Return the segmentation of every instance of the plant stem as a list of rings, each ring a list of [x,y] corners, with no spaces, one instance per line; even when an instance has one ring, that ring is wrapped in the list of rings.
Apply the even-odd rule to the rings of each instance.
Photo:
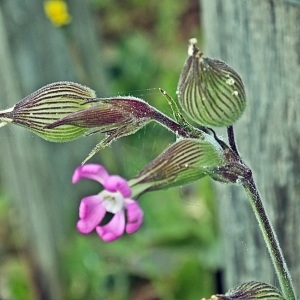
[[[187,128],[176,122],[172,119],[159,111],[153,108],[152,109],[151,113],[152,115],[152,119],[156,121],[177,135],[187,138],[201,138],[201,135],[202,137],[204,133],[203,131],[193,127],[191,125]]]
[[[293,286],[291,277],[289,272],[278,240],[275,232],[270,222],[265,210],[258,191],[252,176],[246,179],[243,183],[243,185],[246,191],[258,222],[263,235],[265,241],[275,269],[277,274],[282,291],[284,295],[287,300],[296,300],[295,292]]]
[[[239,156],[239,155],[236,144],[234,134],[233,126],[231,125],[232,126],[228,126],[227,129],[228,141],[231,148],[235,153]]]

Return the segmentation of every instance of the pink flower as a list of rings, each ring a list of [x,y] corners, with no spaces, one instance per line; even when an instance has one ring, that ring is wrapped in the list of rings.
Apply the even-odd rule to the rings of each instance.
[[[99,182],[105,189],[98,194],[85,197],[81,200],[79,211],[79,220],[77,223],[77,228],[80,233],[87,234],[91,232],[95,229],[98,234],[103,241],[108,242],[114,241],[123,235],[124,233],[131,234],[137,231],[141,226],[143,218],[143,212],[137,202],[130,198],[131,190],[126,180],[119,176],[115,175],[109,175],[105,168],[103,166],[95,164],[87,164],[82,166],[77,167],[73,175],[72,183],[76,183],[83,178],[88,178]]]

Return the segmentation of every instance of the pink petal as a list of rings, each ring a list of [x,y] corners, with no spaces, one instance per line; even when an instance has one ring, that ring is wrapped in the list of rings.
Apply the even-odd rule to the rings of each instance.
[[[137,201],[129,199],[126,199],[126,205],[127,219],[126,228],[125,226],[126,233],[131,234],[135,232],[140,228],[143,221],[143,212],[139,205]]]
[[[109,176],[106,170],[103,166],[96,164],[86,164],[81,166],[80,166],[75,169],[72,179],[72,184],[76,183],[83,178],[86,178],[94,180],[102,184],[102,186],[104,182],[108,177]]]
[[[82,199],[80,204],[79,211],[79,215],[80,219],[77,223],[77,230],[82,233],[84,234],[88,234],[89,233],[96,228],[103,218],[106,212],[105,208],[102,206],[101,199],[100,197],[96,195],[94,196],[89,196]]]
[[[120,213],[115,214],[111,221],[107,224],[103,226],[98,226],[97,225],[96,230],[101,239],[106,242],[110,242],[115,240],[122,236],[124,234],[125,222],[125,218],[124,211],[118,212]]]
[[[104,187],[107,190],[113,192],[118,191],[126,198],[130,196],[131,194],[131,190],[126,180],[123,178],[117,175],[114,175],[110,176],[105,180]]]

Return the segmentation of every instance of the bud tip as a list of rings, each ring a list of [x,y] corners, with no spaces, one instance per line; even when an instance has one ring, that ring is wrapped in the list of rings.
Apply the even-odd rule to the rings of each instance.
[[[195,46],[197,43],[197,39],[195,38],[191,38],[189,41],[190,45],[189,43],[188,51],[188,55],[190,56],[193,56],[194,54]]]

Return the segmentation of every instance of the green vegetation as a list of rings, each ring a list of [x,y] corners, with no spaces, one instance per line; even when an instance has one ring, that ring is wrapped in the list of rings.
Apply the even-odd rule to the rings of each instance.
[[[191,300],[211,295],[216,290],[215,273],[220,268],[219,259],[219,245],[217,217],[211,180],[206,178],[191,185],[164,191],[148,193],[140,198],[140,204],[146,214],[143,228],[136,234],[111,243],[104,244],[96,235],[86,236],[78,234],[75,227],[77,216],[76,209],[82,195],[74,200],[74,210],[69,212],[65,219],[73,223],[72,230],[68,233],[69,237],[60,250],[61,274],[65,300],[97,299],[114,300],[136,299]],[[187,56],[187,44],[189,38],[195,36],[201,41],[198,1],[183,1],[161,0],[150,1],[92,0],[92,6],[95,22],[103,43],[103,54],[110,85],[106,96],[131,95],[139,97],[171,116],[171,112],[167,102],[158,89],[163,88],[175,98],[179,75]],[[134,135],[122,139],[103,151],[101,163],[112,173],[116,173],[127,178],[134,176],[140,169],[159,154],[174,140],[174,136],[165,129],[156,124],[150,124]],[[15,234],[0,235],[2,252],[1,273],[5,273],[5,288],[9,299],[37,299],[33,274],[34,270],[23,246],[22,238],[16,238]],[[14,213],[14,208],[5,204],[1,198],[0,205],[0,224],[10,224],[9,216]],[[1,226],[1,230],[17,231],[22,224],[11,224],[12,228]],[[94,191],[98,192],[98,187],[94,186]]]

